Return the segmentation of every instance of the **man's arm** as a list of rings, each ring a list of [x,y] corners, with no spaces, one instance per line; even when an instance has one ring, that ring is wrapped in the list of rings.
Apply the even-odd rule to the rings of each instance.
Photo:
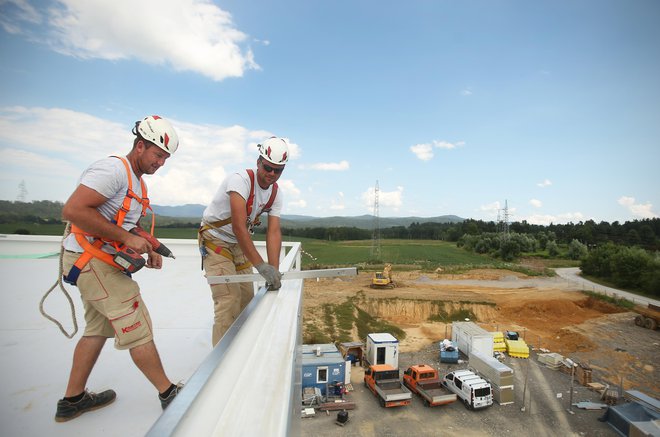
[[[266,242],[268,261],[269,263],[279,269],[280,257],[282,241],[280,223],[280,217],[272,216],[269,213],[268,220]]]
[[[63,207],[62,214],[63,218],[71,222],[85,231],[93,235],[106,239],[120,242],[139,253],[146,253],[151,252],[152,248],[148,241],[141,237],[132,234],[120,227],[115,225],[100,214],[96,208],[106,202],[108,199],[96,191],[84,185],[80,184],[72,194]]]

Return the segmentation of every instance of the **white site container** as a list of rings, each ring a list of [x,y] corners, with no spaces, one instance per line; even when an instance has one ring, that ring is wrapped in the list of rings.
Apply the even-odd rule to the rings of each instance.
[[[470,353],[474,351],[486,356],[493,356],[494,348],[493,334],[480,327],[473,322],[452,322],[452,339],[458,347],[459,351],[469,357]]]
[[[398,369],[398,352],[399,342],[394,336],[388,333],[372,333],[368,335],[366,345],[366,358],[369,364],[373,365],[380,364],[386,364],[390,365],[396,369]]]

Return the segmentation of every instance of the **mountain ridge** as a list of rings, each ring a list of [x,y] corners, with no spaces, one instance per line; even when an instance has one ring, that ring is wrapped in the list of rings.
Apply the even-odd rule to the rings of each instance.
[[[374,229],[375,216],[368,214],[357,216],[342,216],[320,217],[301,215],[287,215],[285,214],[281,216],[281,228],[331,227],[354,227],[362,229]],[[427,217],[410,216],[404,217],[378,217],[379,227],[383,228],[399,226],[408,226],[413,223],[453,223],[465,221],[465,219],[455,215],[441,215],[443,216]],[[201,219],[205,206],[198,204],[187,204],[178,206],[166,206],[152,205],[153,210],[157,215],[174,218],[189,219],[196,221]]]

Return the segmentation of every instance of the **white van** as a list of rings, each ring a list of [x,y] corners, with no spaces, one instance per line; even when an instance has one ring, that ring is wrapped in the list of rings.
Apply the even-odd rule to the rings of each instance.
[[[467,408],[476,409],[485,408],[493,404],[492,388],[490,384],[485,380],[469,370],[456,370],[445,375],[443,379],[443,384],[451,391],[461,398]]]

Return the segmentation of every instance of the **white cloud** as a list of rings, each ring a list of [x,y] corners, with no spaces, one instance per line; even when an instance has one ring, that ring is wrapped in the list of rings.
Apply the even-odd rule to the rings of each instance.
[[[425,161],[429,161],[434,157],[433,148],[443,149],[448,150],[454,149],[458,147],[462,147],[466,142],[461,141],[454,143],[452,143],[442,140],[443,141],[435,140],[431,143],[418,144],[410,147],[410,150],[415,154],[418,159]]]
[[[545,179],[541,182],[536,184],[540,187],[543,188],[547,187],[553,184],[552,183],[550,180],[546,179]]]
[[[29,187],[34,187],[43,175],[67,181],[43,189],[40,199],[65,200],[69,195],[82,171],[95,160],[114,154],[125,155],[130,150],[134,136],[130,132],[133,126],[133,121],[120,124],[87,114],[59,108],[0,107],[0,148],[4,153],[0,169],[5,174],[12,172],[12,179],[2,191],[3,198],[13,198],[16,182],[24,179]],[[226,169],[233,171],[256,165],[257,155],[256,144],[273,134],[263,130],[250,130],[241,126],[198,125],[169,118],[167,114],[160,114],[172,122],[180,137],[180,148],[155,175],[146,176],[150,189],[149,193],[152,203],[162,205],[175,205],[191,203],[208,203],[226,174]],[[299,202],[300,190],[287,180],[280,180],[287,199]],[[301,153],[297,144],[289,142],[292,160]]]
[[[0,25],[7,33],[14,34],[19,34],[23,33],[20,23],[22,22],[36,25],[42,22],[42,18],[35,8],[30,5],[26,0],[0,0],[1,11],[0,12]]]
[[[636,217],[647,219],[652,218],[656,218],[660,216],[652,211],[653,205],[649,202],[642,204],[637,204],[634,197],[623,196],[618,199],[618,203],[626,208]]]
[[[247,69],[259,69],[250,50],[240,47],[247,41],[247,36],[236,28],[230,14],[208,0],[60,0],[43,9],[43,18],[25,0],[11,0],[17,9],[10,19],[2,19],[2,25],[8,32],[28,34],[34,39],[40,39],[58,53],[83,59],[125,60],[134,59],[153,65],[167,65],[177,71],[193,71],[217,81],[230,77],[240,77]],[[48,23],[45,36],[37,33],[35,24],[43,21]]]
[[[501,209],[499,201],[497,201],[492,203],[480,206],[479,210],[488,214],[488,215],[492,215],[496,216],[499,210]]]
[[[433,153],[431,144],[416,144],[418,145],[411,146],[410,149],[420,160],[427,161],[433,158]]]
[[[531,224],[541,225],[558,224],[562,224],[570,222],[577,222],[584,221],[585,217],[582,213],[578,212],[572,213],[565,213],[557,215],[541,214],[535,214],[525,217],[520,218],[520,220],[525,220]]]
[[[530,199],[529,204],[537,208],[543,207],[542,206],[542,202],[540,200],[536,199]]]
[[[295,208],[300,208],[302,209],[306,207],[307,206],[307,202],[303,199],[299,199],[297,200],[288,202],[287,205],[287,206]]]
[[[395,191],[387,192],[379,189],[378,196],[379,209],[384,208],[391,208],[395,211],[398,211],[403,202],[403,194],[404,188],[399,185]],[[361,196],[364,205],[371,214],[373,212],[375,197],[375,191],[374,187],[369,187]]]
[[[339,210],[340,211],[345,209],[346,207],[344,201],[344,195],[343,191],[338,193],[338,198],[331,199],[331,202],[330,209],[335,211]]]
[[[345,171],[349,169],[350,165],[348,161],[344,160],[336,163],[318,163],[307,165],[300,165],[299,167],[303,169],[308,169],[324,171]]]
[[[467,87],[461,91],[461,95],[466,96],[471,96],[473,94],[472,87]]]

